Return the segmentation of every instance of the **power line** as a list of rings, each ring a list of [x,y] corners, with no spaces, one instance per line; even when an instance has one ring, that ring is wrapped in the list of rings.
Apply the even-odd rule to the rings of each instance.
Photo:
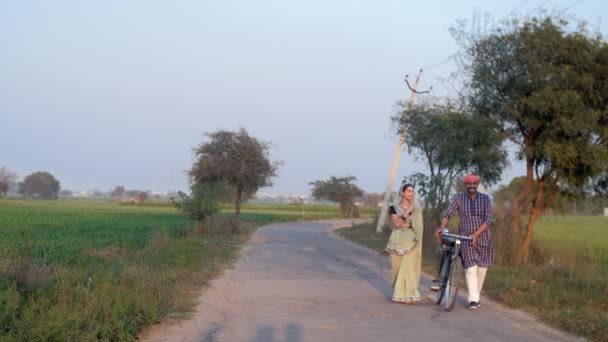
[[[538,11],[542,10],[545,5],[551,1],[552,0],[545,0],[541,5],[533,9],[526,14],[526,16],[528,16],[533,13],[537,11]]]
[[[576,1],[570,5],[564,8],[561,13],[565,13],[566,12],[577,5],[581,2],[582,2],[582,0],[578,0]]]
[[[422,68],[423,70],[427,71],[435,68],[450,62],[454,57],[458,55],[458,52],[457,52],[450,55],[446,58],[438,62]],[[527,4],[529,0],[523,0],[510,11],[505,17],[509,16],[514,14],[525,5]],[[527,13],[526,16],[528,16],[534,12],[542,10],[544,6],[548,4],[552,0],[545,0],[538,6]],[[561,13],[564,13],[576,6],[584,0],[576,0],[561,11]],[[444,85],[443,85],[446,89],[448,88]]]
[[[454,54],[452,54],[443,60],[439,62],[433,64],[422,68],[423,70],[427,71],[436,67],[440,66],[449,62],[456,54],[455,52]]]
[[[529,1],[527,0],[525,0],[523,1],[509,12],[507,15],[511,15],[515,13],[518,10]]]

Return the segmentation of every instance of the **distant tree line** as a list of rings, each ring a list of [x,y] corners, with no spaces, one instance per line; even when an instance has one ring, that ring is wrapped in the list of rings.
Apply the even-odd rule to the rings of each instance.
[[[18,181],[19,178],[17,174],[9,169],[5,166],[0,166],[0,199],[10,193],[21,196],[28,199],[39,199],[50,200],[57,199],[61,197],[70,197],[75,195],[72,191],[61,189],[61,183],[56,177],[49,172],[45,171],[37,171],[25,177],[22,181]],[[138,202],[143,201],[153,196],[149,190],[144,191],[140,190],[126,190],[124,186],[116,186],[114,189],[105,193],[98,190],[89,191],[90,197],[99,197],[122,198],[131,199]]]
[[[25,177],[22,182],[17,182],[18,178],[17,174],[10,170],[4,166],[0,166],[0,197],[4,197],[10,190],[15,189],[23,197],[31,199],[57,199],[61,188],[60,183],[51,173],[44,171],[37,171]]]

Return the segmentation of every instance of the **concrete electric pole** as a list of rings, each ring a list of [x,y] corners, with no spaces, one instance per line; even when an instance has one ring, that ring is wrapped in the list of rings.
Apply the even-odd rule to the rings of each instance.
[[[396,150],[387,186],[384,195],[383,203],[378,222],[377,228],[376,229],[377,233],[381,233],[388,213],[388,207],[395,175],[398,165],[405,137],[406,131],[404,124]],[[411,91],[411,95],[406,114],[406,116],[410,114],[416,94],[428,93],[428,91],[420,92],[416,91],[422,71],[421,68],[412,88],[410,86],[406,76],[405,81]]]

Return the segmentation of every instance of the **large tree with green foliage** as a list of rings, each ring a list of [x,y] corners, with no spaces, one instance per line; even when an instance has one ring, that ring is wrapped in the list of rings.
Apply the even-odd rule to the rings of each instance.
[[[241,203],[245,194],[255,193],[258,189],[272,185],[271,179],[276,176],[277,169],[281,162],[271,162],[269,155],[269,143],[250,136],[244,128],[236,132],[224,130],[205,134],[210,140],[195,148],[196,161],[189,173],[193,184],[222,182],[236,189],[235,203],[237,220],[240,216]]]
[[[27,198],[40,199],[57,199],[60,188],[60,183],[51,173],[44,171],[35,172],[27,176],[19,186],[19,193]]]
[[[318,180],[309,183],[309,185],[313,186],[312,192],[312,196],[317,199],[325,199],[330,201],[339,203],[343,217],[352,217],[356,214],[355,198],[363,195],[363,190],[353,183],[357,178],[353,176],[339,177],[332,176],[328,181]]]
[[[400,104],[398,113],[392,117],[392,123],[398,134],[402,134],[405,128],[405,142],[410,151],[414,150],[417,157],[421,158],[429,169],[429,174],[416,173],[406,177],[403,182],[412,182],[416,187],[419,194],[424,198],[426,207],[431,206],[438,214],[447,206],[456,184],[460,182],[464,173],[469,172],[474,172],[481,176],[484,183],[492,184],[497,182],[506,164],[506,154],[501,148],[501,140],[494,132],[492,123],[486,119],[476,117],[458,108],[452,103],[437,103],[425,103],[414,105],[409,114],[404,110],[404,106]]]
[[[518,156],[526,163],[526,181],[522,191],[512,200],[511,211],[512,229],[522,240],[516,254],[516,263],[527,263],[536,221],[560,191],[582,192],[591,181],[608,173],[608,46],[602,37],[588,34],[583,24],[572,30],[568,22],[560,18],[547,17],[530,19],[522,22],[515,20],[484,33],[453,29],[455,37],[465,50],[463,69],[469,77],[467,93],[470,106],[477,115],[495,122],[496,134],[514,143],[518,150]],[[533,205],[525,223],[521,223],[522,203],[533,193]]]

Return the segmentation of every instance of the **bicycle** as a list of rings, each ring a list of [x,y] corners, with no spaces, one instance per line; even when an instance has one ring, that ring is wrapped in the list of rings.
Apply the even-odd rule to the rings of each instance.
[[[449,233],[448,229],[444,228],[441,233],[441,240],[443,252],[438,267],[438,276],[436,281],[436,285],[430,288],[436,292],[436,304],[440,305],[443,299],[446,298],[444,303],[446,311],[450,311],[453,307],[458,293],[459,285],[462,273],[462,265],[460,253],[461,241],[472,241],[470,237],[453,234]]]

